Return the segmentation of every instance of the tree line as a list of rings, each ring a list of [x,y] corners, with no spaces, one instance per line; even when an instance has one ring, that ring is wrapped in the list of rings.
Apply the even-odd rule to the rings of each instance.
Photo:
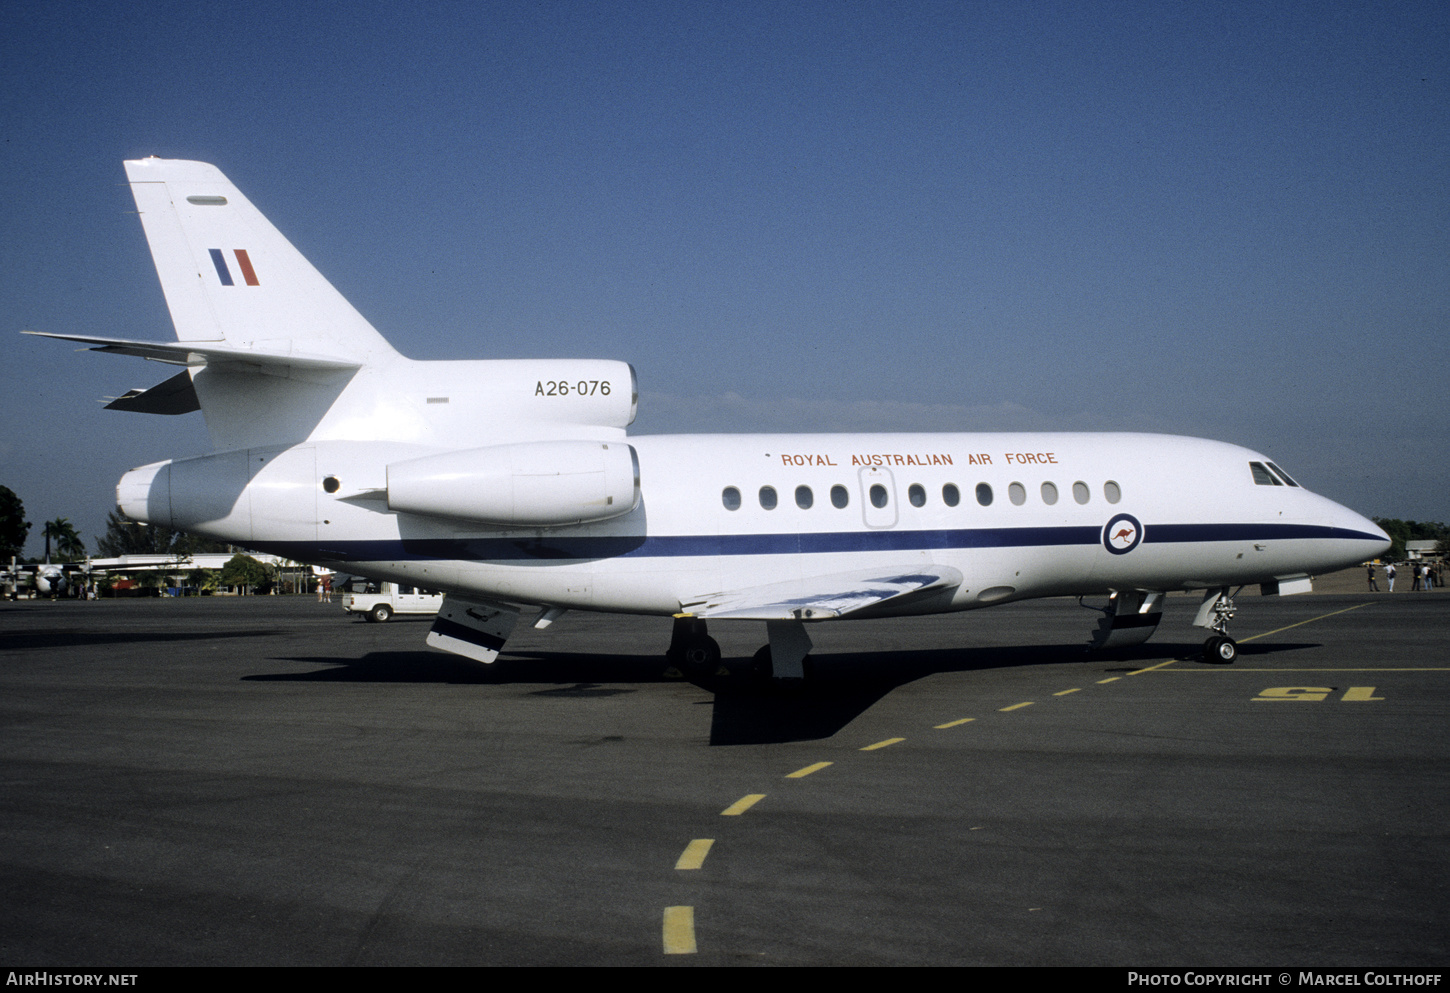
[[[1433,540],[1437,542],[1436,551],[1439,555],[1443,556],[1450,552],[1450,526],[1443,522],[1422,522],[1390,518],[1375,517],[1371,519],[1391,537],[1392,545],[1385,557],[1392,560],[1398,560],[1406,557],[1406,542]]]

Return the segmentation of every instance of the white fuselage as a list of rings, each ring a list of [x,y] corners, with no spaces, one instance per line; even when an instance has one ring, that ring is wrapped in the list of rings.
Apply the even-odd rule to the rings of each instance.
[[[281,449],[254,449],[171,464],[170,523],[292,558],[378,578],[507,601],[610,611],[673,614],[700,596],[875,567],[949,566],[965,577],[960,587],[882,613],[971,609],[1009,600],[1058,595],[1219,587],[1314,575],[1355,564],[1383,549],[1383,534],[1364,517],[1298,486],[1256,483],[1249,465],[1266,457],[1227,443],[1159,434],[1041,434],[679,435],[628,437],[638,460],[640,502],[629,513],[609,520],[569,526],[510,528],[391,511],[386,503],[387,467],[434,451],[418,445],[319,440]],[[186,495],[178,478],[232,481],[206,499]]]

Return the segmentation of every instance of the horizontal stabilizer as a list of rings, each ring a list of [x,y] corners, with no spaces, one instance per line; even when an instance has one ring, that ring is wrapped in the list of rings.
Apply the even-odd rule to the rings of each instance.
[[[886,567],[824,576],[702,596],[681,604],[681,611],[705,618],[824,620],[844,616],[892,602],[899,606],[922,595],[962,585],[963,575],[953,567],[914,564],[896,568]]]
[[[183,371],[148,390],[134,389],[105,405],[107,409],[156,414],[177,415],[200,410],[200,404],[189,372]]]
[[[359,368],[363,362],[297,352],[284,353],[232,346],[220,341],[196,342],[160,342],[60,334],[26,330],[22,334],[72,341],[93,346],[90,350],[133,356],[176,365],[195,366],[229,363],[278,368],[283,367],[326,370],[346,370]]]

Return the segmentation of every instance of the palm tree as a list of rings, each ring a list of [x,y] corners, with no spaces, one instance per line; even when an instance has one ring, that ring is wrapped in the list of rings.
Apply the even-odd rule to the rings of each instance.
[[[45,539],[45,561],[49,563],[51,556],[51,540],[55,538],[57,554],[64,560],[71,561],[86,557],[85,545],[78,533],[66,518],[61,517],[45,523],[43,531]]]

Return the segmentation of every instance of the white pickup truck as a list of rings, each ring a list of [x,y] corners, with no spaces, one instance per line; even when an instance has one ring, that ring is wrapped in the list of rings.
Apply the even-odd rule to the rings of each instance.
[[[436,614],[441,606],[443,595],[409,586],[400,586],[393,583],[356,580],[346,588],[342,598],[343,610],[349,613],[362,613],[369,622],[385,622],[395,614]]]

